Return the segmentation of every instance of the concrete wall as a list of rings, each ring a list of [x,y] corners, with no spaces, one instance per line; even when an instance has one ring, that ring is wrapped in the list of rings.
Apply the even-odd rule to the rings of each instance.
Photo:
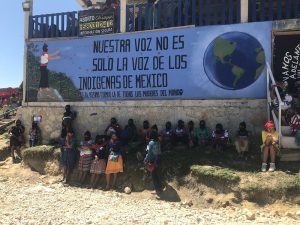
[[[111,117],[117,118],[122,127],[126,126],[128,118],[133,118],[137,127],[141,127],[143,120],[148,119],[151,125],[156,123],[161,130],[166,121],[171,121],[174,126],[179,118],[187,122],[192,119],[198,127],[199,120],[203,119],[207,121],[208,127],[213,128],[216,123],[222,123],[224,128],[228,129],[233,138],[240,121],[245,121],[249,130],[255,135],[260,135],[261,130],[267,117],[266,112],[266,99],[256,100],[243,99],[241,100],[171,100],[157,101],[153,100],[149,101],[123,101],[101,102],[90,103],[86,102],[75,103],[29,103],[23,106],[17,113],[17,117],[21,119],[26,128],[26,134],[28,134],[32,120],[32,115],[42,115],[42,120],[40,127],[42,131],[43,143],[46,144],[49,140],[60,136],[62,116],[64,111],[64,105],[70,104],[73,110],[77,112],[77,117],[74,123],[74,127],[77,137],[81,139],[84,131],[91,130],[93,137],[98,133],[102,133],[109,122]]]

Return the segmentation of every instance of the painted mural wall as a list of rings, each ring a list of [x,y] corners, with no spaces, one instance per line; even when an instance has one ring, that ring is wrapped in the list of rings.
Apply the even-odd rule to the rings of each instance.
[[[32,41],[28,43],[27,101],[32,102],[82,101],[92,102],[118,100],[185,99],[228,99],[251,98],[266,98],[266,74],[265,61],[271,61],[271,44],[272,22],[266,22],[216,26],[182,28],[145,32],[98,36],[67,40]]]

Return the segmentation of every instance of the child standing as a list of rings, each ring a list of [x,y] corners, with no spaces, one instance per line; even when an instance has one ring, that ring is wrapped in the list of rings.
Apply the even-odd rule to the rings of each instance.
[[[98,182],[100,177],[100,174],[105,173],[106,165],[106,159],[105,161],[106,155],[106,148],[105,137],[103,136],[97,135],[95,139],[95,145],[92,147],[94,148],[93,155],[93,161],[91,167],[90,174],[91,172],[91,179],[90,184],[92,188],[96,188]]]
[[[91,139],[91,133],[88,131],[87,130],[84,134],[84,140],[80,143],[80,147],[79,149],[80,153],[79,166],[78,171],[79,169],[79,181],[81,185],[83,184],[86,178],[87,174],[90,170],[93,159],[92,150],[92,146],[93,142]]]
[[[144,160],[147,166],[152,165],[153,168],[148,172],[151,172],[151,174],[155,190],[156,193],[159,197],[159,194],[163,191],[163,187],[159,174],[159,168],[161,160],[160,161],[159,146],[158,139],[158,135],[156,131],[152,131],[150,134],[150,139],[149,143],[147,147],[147,154]]]
[[[32,122],[32,127],[29,134],[29,143],[30,147],[36,146],[40,144],[41,132],[36,122]]]
[[[120,142],[118,137],[117,134],[112,134],[111,139],[109,143],[109,155],[106,170],[106,182],[107,182],[105,190],[109,190],[112,186],[113,189],[115,189],[117,175],[118,173],[123,172],[123,161],[121,153],[121,142]],[[111,185],[111,176],[109,175],[113,174],[113,181]]]
[[[64,171],[63,176],[63,183],[66,183],[66,185],[69,181],[70,176],[75,166],[76,160],[76,141],[74,137],[74,133],[72,129],[70,127],[67,132],[67,135],[65,139],[62,155]]]
[[[241,122],[239,125],[239,128],[236,135],[235,146],[238,153],[240,157],[243,157],[248,150],[248,132],[246,128],[246,124],[245,122]]]

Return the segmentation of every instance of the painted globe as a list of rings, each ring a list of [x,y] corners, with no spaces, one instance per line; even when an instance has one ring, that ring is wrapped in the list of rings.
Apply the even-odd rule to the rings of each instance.
[[[265,53],[263,48],[259,41],[251,35],[241,32],[228,32],[217,37],[210,43],[205,52],[204,59],[204,67],[207,77],[216,85],[224,89],[231,90],[237,90],[245,88],[253,84],[261,75],[265,67]]]

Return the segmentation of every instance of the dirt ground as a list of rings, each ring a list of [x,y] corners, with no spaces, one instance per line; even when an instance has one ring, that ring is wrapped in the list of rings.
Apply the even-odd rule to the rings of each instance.
[[[11,159],[10,158],[0,163],[0,205],[1,209],[0,218],[0,224],[114,224],[233,224],[296,224],[300,222],[300,209],[299,205],[294,205],[278,203],[261,207],[253,203],[245,201],[234,205],[231,200],[235,197],[230,194],[218,194],[205,190],[202,186],[191,188],[179,187],[171,182],[167,188],[168,196],[164,199],[158,200],[148,191],[138,192],[134,192],[128,195],[121,190],[119,192],[113,191],[105,192],[99,189],[95,190],[70,186],[65,186],[60,183],[61,176],[54,176],[42,175],[33,171],[21,164],[12,164]],[[178,196],[178,200],[172,196],[172,192],[175,192]]]

